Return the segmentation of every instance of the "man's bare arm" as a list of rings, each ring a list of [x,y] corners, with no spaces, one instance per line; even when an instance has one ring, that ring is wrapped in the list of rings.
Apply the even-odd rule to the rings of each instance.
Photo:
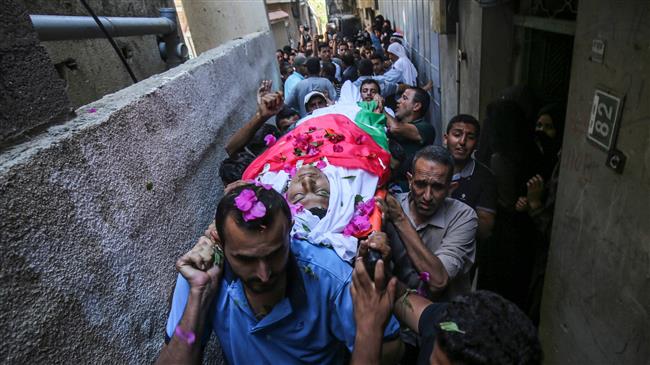
[[[212,265],[215,244],[206,237],[201,237],[195,247],[177,261],[176,266],[178,270],[190,285],[190,290],[187,303],[184,310],[183,315],[177,327],[181,335],[175,333],[168,344],[163,345],[156,364],[200,364],[202,357],[202,345],[201,340],[212,300],[217,291],[222,271],[221,266]]]
[[[415,142],[422,143],[423,140],[416,126],[410,123],[406,123],[398,121],[387,113],[384,113],[387,119],[387,125],[391,134],[394,136],[401,137]]]
[[[414,227],[395,198],[389,194],[386,198],[386,202],[379,201],[383,211],[395,227],[403,243],[409,258],[418,272],[428,272],[430,278],[427,284],[430,290],[434,295],[441,292],[447,287],[449,276],[440,259],[429,250],[425,245]]]
[[[284,105],[283,97],[282,93],[270,93],[271,82],[265,79],[258,90],[257,99],[258,106],[256,112],[251,119],[230,138],[225,148],[228,155],[231,156],[242,150],[250,141],[262,125],[271,117],[279,112]]]

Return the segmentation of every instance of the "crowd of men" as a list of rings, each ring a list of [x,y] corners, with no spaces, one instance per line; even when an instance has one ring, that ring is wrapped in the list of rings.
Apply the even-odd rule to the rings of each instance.
[[[159,363],[200,362],[209,333],[215,332],[227,360],[232,363],[263,363],[444,364],[540,364],[542,356],[536,332],[539,298],[552,212],[564,113],[558,106],[548,106],[537,113],[523,109],[516,90],[488,107],[487,118],[482,124],[472,115],[460,114],[450,119],[443,134],[443,146],[433,146],[436,132],[426,117],[430,102],[430,82],[418,88],[417,72],[408,58],[402,35],[393,31],[389,21],[379,17],[363,36],[351,40],[334,33],[316,37],[301,25],[297,50],[289,47],[276,51],[284,85],[274,93],[270,82],[264,81],[258,91],[256,114],[232,136],[225,148],[229,156],[218,169],[226,190],[216,210],[215,220],[192,250],[177,261],[178,275],[166,330],[166,343],[160,353]],[[375,201],[383,216],[383,228],[360,240],[356,259],[351,264],[341,259],[331,248],[318,246],[291,236],[293,207],[299,202],[307,209],[328,211],[328,180],[314,167],[301,168],[290,180],[294,195],[282,194],[261,184],[241,180],[246,167],[268,147],[269,141],[291,132],[301,119],[336,102],[346,81],[358,90],[360,102],[372,102],[374,112],[385,116],[391,156],[391,176],[386,197]],[[381,257],[370,266],[373,253]]]

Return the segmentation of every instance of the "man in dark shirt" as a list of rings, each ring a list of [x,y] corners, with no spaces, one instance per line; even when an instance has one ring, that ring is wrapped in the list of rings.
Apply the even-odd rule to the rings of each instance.
[[[490,236],[493,227],[496,214],[496,203],[497,197],[494,177],[490,169],[472,157],[478,141],[480,130],[479,122],[472,115],[459,114],[451,119],[447,126],[447,130],[443,139],[445,145],[454,158],[454,173],[453,180],[457,186],[450,195],[454,198],[461,201],[473,208],[476,212],[479,220],[477,234],[477,239],[485,239]]]
[[[394,118],[386,112],[387,124],[389,131],[389,137],[395,140],[403,149],[406,156],[403,164],[395,171],[392,180],[402,188],[402,191],[407,191],[406,171],[411,166],[411,162],[416,153],[425,146],[432,145],[435,139],[435,130],[431,124],[424,117],[429,106],[430,102],[430,97],[426,91],[418,87],[411,87],[406,89],[398,100]]]

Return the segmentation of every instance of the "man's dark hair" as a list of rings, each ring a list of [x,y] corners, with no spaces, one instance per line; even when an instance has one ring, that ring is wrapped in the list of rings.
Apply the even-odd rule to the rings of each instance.
[[[379,53],[375,52],[370,56],[369,60],[378,59],[383,62],[383,58]]]
[[[283,50],[284,53],[287,54],[287,55],[292,53],[292,49],[291,46],[287,45],[285,45],[282,50]]]
[[[459,363],[471,365],[498,364],[511,365],[534,365],[541,364],[542,358],[542,351],[535,327],[522,311],[514,304],[494,293],[487,291],[478,291],[459,298],[450,303],[443,313],[438,323],[432,324],[438,327],[436,342],[452,363]],[[440,328],[441,324],[446,322],[454,323],[461,332],[453,331],[446,331]]]
[[[354,55],[350,52],[345,52],[341,57],[342,62],[347,66],[353,66],[355,62]]]
[[[426,91],[419,87],[408,87],[407,90],[414,90],[415,94],[414,95],[413,101],[421,104],[421,108],[420,113],[421,116],[425,115],[429,107],[430,103],[430,97],[428,93]]]
[[[373,74],[373,66],[372,62],[368,59],[363,59],[359,61],[358,70],[359,76],[372,76]]]
[[[314,57],[309,57],[306,62],[306,67],[309,74],[310,75],[319,75],[321,67],[319,58]]]
[[[224,228],[227,217],[232,216],[238,227],[248,231],[254,232],[261,231],[263,226],[267,227],[272,225],[274,220],[284,218],[291,223],[292,217],[291,212],[287,203],[283,197],[279,193],[272,189],[268,189],[254,184],[248,184],[234,189],[223,197],[218,205],[215,216],[215,225],[222,244],[226,244],[227,239]],[[266,208],[266,212],[263,217],[255,219],[249,221],[245,221],[241,212],[235,204],[235,198],[245,189],[250,189],[254,191],[258,201],[262,202]]]
[[[318,49],[319,51],[324,48],[330,48],[330,46],[326,43],[319,43]]]
[[[362,89],[365,84],[373,84],[377,86],[378,92],[381,92],[381,88],[377,80],[373,79],[369,78],[371,79],[367,79],[363,80],[360,86],[360,89]]]
[[[477,119],[470,115],[466,114],[460,114],[455,116],[448,122],[446,133],[448,134],[451,130],[454,124],[459,123],[464,123],[472,125],[475,127],[476,133],[475,132],[477,139],[480,134],[480,125]]]
[[[219,169],[219,175],[224,186],[241,179],[246,168],[252,163],[255,158],[256,157],[247,151],[241,151],[232,156],[228,157],[221,162]]]
[[[415,171],[415,166],[416,162],[420,159],[424,159],[428,161],[436,162],[444,165],[448,167],[447,183],[451,182],[453,176],[454,166],[454,161],[452,156],[447,149],[440,146],[429,145],[423,148],[416,153],[412,161],[410,171],[413,175]]]
[[[336,66],[331,62],[323,62],[322,68],[321,77],[324,77],[331,81],[334,85],[337,81],[335,77],[336,73]]]
[[[289,118],[296,115],[300,114],[294,109],[286,105],[285,104],[281,110],[280,110],[276,116],[276,120]]]

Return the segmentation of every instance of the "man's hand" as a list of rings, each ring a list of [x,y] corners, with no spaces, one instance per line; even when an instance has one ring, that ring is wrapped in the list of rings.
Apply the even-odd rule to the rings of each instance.
[[[377,336],[381,339],[385,327],[388,322],[390,316],[394,305],[397,279],[393,277],[386,286],[385,281],[384,264],[383,260],[379,260],[375,266],[374,283],[370,278],[364,266],[362,258],[358,257],[355,263],[355,267],[352,276],[352,284],[350,288],[354,307],[354,313],[357,331],[357,336]]]
[[[515,205],[515,210],[518,212],[524,212],[528,211],[529,208],[528,201],[527,197],[519,197]]]
[[[281,92],[275,93],[267,93],[261,97],[261,101],[258,105],[258,112],[262,118],[268,119],[272,116],[276,115],[282,109],[284,105],[283,96]]]
[[[543,178],[539,175],[534,175],[527,183],[527,194],[528,204],[531,210],[539,209],[542,205],[542,197],[544,190],[544,182]]]
[[[220,242],[220,241],[217,230],[216,229],[216,223],[214,220],[208,227],[204,233],[204,236],[210,239],[213,243]]]
[[[271,80],[262,80],[260,86],[257,91],[257,102],[258,106],[261,102],[263,96],[271,92],[272,82]]]
[[[220,242],[214,243],[207,237],[202,236],[193,248],[176,262],[176,268],[188,282],[192,291],[201,292],[204,299],[209,300],[217,291],[219,282],[222,272],[222,266],[218,266],[214,265],[214,260],[215,250],[222,250],[219,246]]]
[[[377,106],[373,112],[378,113],[383,113],[384,111],[384,98],[379,94],[375,94],[373,98],[377,103]]]
[[[359,242],[359,247],[358,251],[357,256],[363,257],[367,254],[369,249],[374,249],[381,253],[381,256],[384,261],[390,260],[391,254],[391,248],[388,242],[388,237],[386,233],[377,231],[373,231],[368,237],[368,238]]]
[[[376,198],[376,202],[383,214],[383,218],[395,222],[405,219],[405,214],[401,206],[395,197],[391,194],[387,194],[385,199]]]

